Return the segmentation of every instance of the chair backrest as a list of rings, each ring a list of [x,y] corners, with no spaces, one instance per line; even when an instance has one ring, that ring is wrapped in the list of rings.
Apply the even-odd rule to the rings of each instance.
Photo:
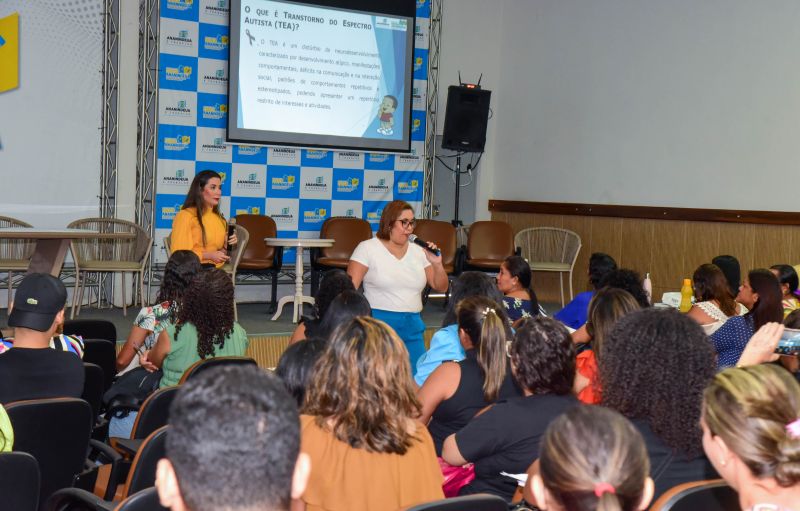
[[[201,373],[214,367],[231,366],[257,366],[257,362],[252,358],[248,357],[230,356],[216,357],[200,360],[191,365],[183,374],[178,384],[182,384],[191,379],[196,377]]]
[[[169,511],[169,509],[161,506],[158,494],[156,488],[152,487],[141,491],[130,496],[120,503],[113,511]]]
[[[446,268],[451,267],[454,263],[457,249],[456,230],[454,226],[447,222],[425,219],[419,219],[413,232],[422,239],[428,241],[432,241],[440,248],[442,256],[442,263]]]
[[[172,255],[171,244],[171,234],[163,238],[163,243],[168,257]]]
[[[174,398],[179,388],[176,386],[159,389],[152,394],[142,403],[133,426],[131,434],[131,438],[136,439],[143,439],[159,428],[164,426],[168,423],[169,409]]]
[[[109,509],[108,505],[114,505],[91,493],[81,488],[64,488],[54,493],[47,503],[46,511],[99,511]]]
[[[118,339],[117,336],[116,328],[113,322],[107,320],[85,319],[79,319],[77,320],[65,320],[63,328],[63,333],[67,335],[78,335],[86,339],[104,339],[116,343]]]
[[[166,457],[166,438],[169,427],[168,425],[160,428],[149,435],[140,446],[133,460],[125,485],[123,492],[123,498],[154,485],[155,481],[157,464],[160,459]]]
[[[135,223],[123,220],[104,218],[84,218],[72,222],[66,227],[73,228],[97,230],[102,233],[122,233],[133,234],[132,238],[110,239],[94,239],[74,240],[71,244],[74,256],[80,261],[96,260],[105,261],[118,261],[144,263],[151,250],[151,239],[148,233]]]
[[[275,222],[271,217],[263,215],[242,214],[235,217],[238,225],[242,227],[248,231],[251,242],[247,245],[240,261],[240,266],[254,269],[258,266],[263,266],[263,268],[271,268],[273,264],[273,260],[275,253],[275,247],[269,246],[264,242],[264,238],[273,237],[277,237],[277,227]]]
[[[2,495],[3,508],[11,510],[26,511],[37,511],[40,492],[40,475],[37,461],[31,454],[23,452],[5,452],[0,454],[0,495]]]
[[[72,486],[74,478],[83,468],[93,424],[92,411],[90,405],[82,399],[70,398],[53,398],[22,401],[6,404],[6,409],[12,424],[15,434],[14,450],[31,454],[38,461],[41,477],[40,496],[39,500],[43,505],[56,490]]]
[[[2,239],[0,242],[0,259],[19,260],[26,260],[30,259],[35,248],[35,244],[31,241],[27,240],[22,240]],[[19,227],[31,229],[32,225],[20,220],[10,217],[0,216],[0,228]]]
[[[102,398],[105,390],[104,383],[104,376],[103,369],[97,365],[89,362],[84,362],[85,377],[83,392],[81,398],[88,402],[92,410],[93,424],[99,415],[102,404]]]
[[[508,223],[500,221],[478,221],[470,225],[467,243],[467,259],[478,259],[502,261],[507,257],[513,255],[515,251],[513,230]]]
[[[104,391],[109,389],[117,372],[116,367],[116,350],[115,343],[104,339],[90,338],[84,340],[84,361],[99,366],[103,373],[103,389]]]
[[[537,227],[524,229],[517,233],[514,239],[515,245],[521,248],[521,253],[531,264],[544,262],[551,263],[558,263],[574,265],[581,247],[581,240],[577,233],[566,229],[547,227]]]
[[[320,231],[320,238],[325,239],[335,239],[334,244],[330,247],[320,248],[320,257],[348,260],[359,243],[372,237],[372,230],[370,224],[365,220],[359,218],[347,217],[332,217],[325,220]]]
[[[722,511],[739,509],[739,498],[737,492],[721,479],[690,482],[675,486],[660,496],[651,507],[651,511],[692,511],[696,510],[711,511]]]
[[[486,494],[477,494],[468,496],[450,498],[418,505],[407,509],[407,511],[505,511],[509,508],[505,500],[498,496]]]
[[[232,273],[235,273],[241,259],[249,243],[249,233],[246,228],[237,224],[235,226],[235,230],[237,238],[237,242],[236,246],[232,248],[229,264]]]

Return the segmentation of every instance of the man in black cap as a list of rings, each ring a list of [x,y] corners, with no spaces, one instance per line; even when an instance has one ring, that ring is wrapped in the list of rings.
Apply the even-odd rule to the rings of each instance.
[[[59,279],[44,273],[33,273],[27,275],[19,285],[7,324],[15,328],[13,347],[0,355],[0,403],[4,404],[18,400],[63,397],[80,397],[83,391],[84,379],[84,369],[80,358],[71,353],[50,349],[50,342],[58,327],[64,320],[64,308],[67,296],[65,287]]]

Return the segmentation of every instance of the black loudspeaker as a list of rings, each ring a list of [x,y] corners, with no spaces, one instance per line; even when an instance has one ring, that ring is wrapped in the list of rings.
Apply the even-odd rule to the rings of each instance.
[[[490,101],[491,91],[467,86],[449,86],[442,142],[442,148],[467,152],[483,152],[485,143]]]

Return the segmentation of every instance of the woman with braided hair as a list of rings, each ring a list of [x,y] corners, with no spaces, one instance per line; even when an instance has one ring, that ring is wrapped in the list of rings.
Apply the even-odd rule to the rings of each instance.
[[[186,369],[199,360],[219,356],[243,356],[248,346],[247,334],[239,324],[234,322],[233,297],[234,290],[230,277],[220,269],[209,269],[198,274],[185,292],[174,324],[168,325],[160,335],[154,348],[145,357],[157,367],[161,367],[163,374],[160,384],[161,388],[176,385]]]
[[[480,296],[473,296],[463,300],[457,305],[456,312],[459,338],[467,357],[459,362],[445,362],[432,372],[418,392],[418,397],[422,404],[421,422],[427,424],[436,448],[437,455],[441,455],[443,441],[449,435],[460,429],[482,409],[497,400],[522,395],[520,391],[513,382],[507,355],[507,343],[511,338],[509,323],[503,307],[493,300]]]
[[[701,425],[703,433],[703,447],[708,457],[724,480],[738,492],[742,510],[783,511],[800,509],[800,386],[792,375],[779,366],[763,364],[741,368],[730,368],[717,374],[704,392]]]

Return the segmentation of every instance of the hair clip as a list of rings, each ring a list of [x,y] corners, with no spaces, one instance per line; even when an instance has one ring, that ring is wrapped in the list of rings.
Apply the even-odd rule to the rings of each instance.
[[[489,313],[496,314],[496,313],[495,309],[490,307],[486,307],[484,311],[482,313],[482,317],[485,318]]]
[[[594,493],[599,499],[605,493],[616,494],[615,488],[609,483],[605,482],[601,482],[594,485]]]
[[[800,417],[792,422],[786,425],[785,429],[789,437],[793,439],[797,439],[800,438]]]

